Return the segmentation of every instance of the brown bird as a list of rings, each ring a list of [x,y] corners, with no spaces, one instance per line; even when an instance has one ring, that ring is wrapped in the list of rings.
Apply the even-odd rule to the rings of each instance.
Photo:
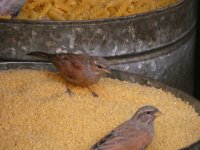
[[[52,62],[66,81],[78,86],[80,86],[87,87],[92,93],[94,97],[95,97],[99,96],[89,88],[89,86],[99,81],[99,80],[105,73],[109,73],[110,72],[109,68],[108,63],[104,58],[96,56],[90,56],[86,54],[63,53],[57,54],[51,54],[40,52],[30,52],[32,53],[28,53],[28,55],[37,56],[39,56],[47,58]],[[67,87],[67,90],[70,95],[73,94]]]
[[[26,1],[27,0],[0,0],[0,16],[9,15],[11,15],[12,18],[15,18],[19,13],[22,7]]]
[[[145,150],[146,147],[152,142],[154,134],[154,119],[156,118],[156,114],[158,114],[159,110],[153,106],[146,106],[139,108],[132,118],[117,127],[107,135],[94,145],[91,149],[92,150]]]

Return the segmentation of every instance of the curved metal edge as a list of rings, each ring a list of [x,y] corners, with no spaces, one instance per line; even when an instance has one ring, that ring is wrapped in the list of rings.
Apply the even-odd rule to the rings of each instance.
[[[123,22],[129,21],[132,19],[138,19],[147,16],[155,15],[159,13],[162,13],[163,11],[167,11],[171,10],[176,9],[181,6],[190,2],[192,0],[179,0],[177,3],[158,9],[146,12],[133,15],[131,15],[119,17],[105,18],[93,20],[74,20],[58,21],[40,20],[34,20],[16,19],[12,20],[8,19],[0,19],[0,23],[18,24],[40,24],[57,25],[66,25],[64,26],[71,25],[84,25],[99,24],[103,24],[113,22],[111,23],[118,22],[125,21]]]
[[[104,56],[104,58],[108,60],[110,65],[112,65],[125,64],[130,62],[132,63],[134,62],[138,62],[148,60],[161,56],[166,55],[174,51],[184,43],[195,33],[196,29],[196,21],[195,23],[189,30],[184,33],[178,38],[166,44],[162,45],[158,47],[156,47],[150,50],[145,50],[145,52],[136,54],[135,53],[131,54],[122,55],[118,56]],[[22,60],[14,59],[9,59],[1,58],[0,56],[0,61],[11,62],[9,61],[19,62]],[[29,60],[23,60],[23,62],[29,62]],[[40,62],[40,60],[35,60],[36,62]],[[44,60],[43,62],[45,62]]]
[[[200,140],[191,145],[182,149],[179,150],[200,150]]]
[[[196,21],[193,26],[179,37],[176,39],[170,42],[165,44],[158,47],[156,47],[150,50],[145,50],[144,52],[137,54],[134,53],[130,54],[123,55],[117,56],[113,56],[103,57],[106,58],[108,60],[109,60],[110,65],[124,64],[125,63],[132,62],[136,62],[143,61],[155,58],[156,57],[163,56],[161,55],[166,55],[174,51],[189,39],[195,32],[196,26]]]
[[[155,88],[164,90],[166,92],[171,92],[175,97],[180,98],[184,101],[187,102],[195,108],[196,112],[200,114],[200,103],[198,100],[191,96],[181,91],[166,85],[153,79],[147,78],[148,77],[143,77],[139,75],[131,73],[124,72],[116,70],[112,70],[112,73],[107,75],[107,77],[108,77],[121,80],[129,81],[133,83],[139,83],[139,84],[151,87],[155,87]],[[43,70],[46,69],[50,71],[55,71],[55,67],[50,63],[44,62],[24,62],[20,61],[22,62],[0,62],[0,70],[17,69],[15,68],[22,69],[39,69]],[[199,150],[200,146],[200,141],[198,141],[185,148],[181,149],[182,150]]]

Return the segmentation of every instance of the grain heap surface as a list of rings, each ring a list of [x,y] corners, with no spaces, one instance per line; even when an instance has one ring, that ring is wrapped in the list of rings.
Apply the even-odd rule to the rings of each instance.
[[[18,17],[16,18],[21,19],[36,19],[36,20],[40,19],[63,20],[86,20],[91,19],[108,18],[113,17],[124,16],[141,13],[150,11],[158,9],[164,7],[168,7],[166,6],[174,4],[179,1],[177,0],[28,0],[24,7],[22,9]]]
[[[23,70],[15,70],[11,71],[0,71],[0,150],[20,150],[24,149],[29,150],[43,150],[47,149],[56,150],[87,150],[99,139],[119,124],[128,119],[133,115],[138,108],[144,105],[153,105],[160,109],[164,115],[156,119],[155,124],[155,135],[154,142],[148,148],[148,150],[175,150],[188,145],[200,139],[200,118],[191,106],[181,101],[181,99],[174,97],[171,93],[167,93],[159,89],[133,84],[128,82],[110,79],[106,78],[102,79],[96,84],[90,87],[99,94],[99,98],[92,97],[90,91],[86,88],[77,87],[68,85],[75,95],[70,97],[66,92],[66,84],[57,73],[53,73],[45,71]]]

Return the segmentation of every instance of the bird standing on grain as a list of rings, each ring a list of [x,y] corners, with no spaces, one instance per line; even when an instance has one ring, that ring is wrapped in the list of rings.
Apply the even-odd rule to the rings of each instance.
[[[9,15],[11,15],[12,18],[15,18],[19,13],[23,5],[25,4],[26,0],[0,0],[0,16]]]
[[[39,56],[47,58],[52,62],[66,81],[75,85],[80,86],[87,87],[92,93],[94,97],[95,97],[99,96],[89,88],[89,86],[99,81],[99,80],[105,73],[109,73],[110,72],[109,68],[108,63],[104,58],[96,56],[90,56],[86,54],[63,53],[57,54],[51,54],[40,52],[30,52],[32,53],[28,53],[28,55],[37,56]],[[67,88],[68,93],[71,95],[74,94]]]
[[[139,108],[132,118],[117,127],[107,135],[94,145],[91,149],[92,150],[145,150],[148,145],[152,142],[154,135],[154,119],[156,118],[156,114],[161,113],[158,109],[153,106],[146,106]]]

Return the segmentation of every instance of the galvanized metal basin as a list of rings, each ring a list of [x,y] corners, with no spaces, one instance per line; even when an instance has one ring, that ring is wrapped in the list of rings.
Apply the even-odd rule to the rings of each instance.
[[[171,92],[173,94],[177,97],[181,98],[182,100],[187,102],[191,105],[193,105],[197,113],[198,112],[200,115],[200,102],[196,99],[189,95],[183,92],[165,85],[164,84],[152,79],[138,75],[131,73],[127,73],[122,71],[112,70],[112,72],[108,77],[121,80],[129,81],[134,83],[138,83],[142,85],[154,87],[161,89],[162,89],[167,92]],[[42,62],[0,62],[0,72],[1,70],[16,69],[25,69],[44,70],[55,71],[55,70],[54,66],[50,63]],[[197,142],[187,147],[182,149],[183,150],[199,150],[200,148],[200,141],[197,141]]]
[[[172,86],[190,93],[193,91],[193,60],[195,37],[196,13],[196,0],[180,0],[177,4],[164,8],[146,13],[124,17],[97,20],[75,21],[39,21],[17,20],[0,20],[0,57],[5,59],[20,60],[36,60],[35,58],[26,56],[26,53],[33,51],[41,51],[54,53],[65,52],[84,52],[93,55],[97,55],[105,57],[113,64],[113,68],[153,78]]]

